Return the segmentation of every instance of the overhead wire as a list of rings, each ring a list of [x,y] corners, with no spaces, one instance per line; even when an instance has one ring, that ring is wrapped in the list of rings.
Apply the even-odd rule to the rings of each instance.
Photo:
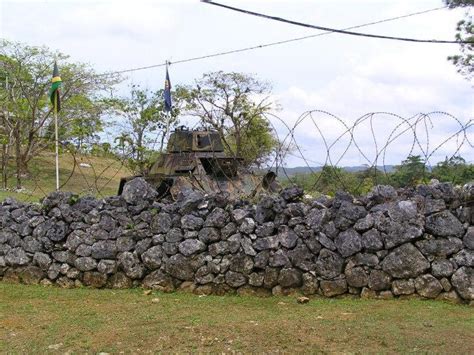
[[[249,15],[260,17],[267,19],[290,24],[298,26],[342,34],[363,37],[391,40],[410,42],[421,43],[446,44],[469,44],[474,43],[474,41],[464,41],[456,40],[456,41],[429,39],[419,39],[403,37],[390,36],[373,34],[356,32],[315,25],[287,19],[275,16],[268,15],[230,6],[208,0],[200,0],[204,3],[220,7]]]
[[[327,30],[326,31],[315,34],[298,37],[279,41],[266,43],[258,45],[232,50],[220,52],[173,61],[166,61],[162,63],[139,67],[104,73],[96,75],[97,77],[121,74],[166,66],[167,63],[171,65],[179,64],[196,61],[221,56],[244,52],[279,45],[295,42],[335,33],[335,31]],[[406,18],[424,14],[447,8],[447,6],[440,7],[429,9],[407,14],[362,24],[348,27],[341,30],[345,31],[370,26],[383,23],[390,22]]]

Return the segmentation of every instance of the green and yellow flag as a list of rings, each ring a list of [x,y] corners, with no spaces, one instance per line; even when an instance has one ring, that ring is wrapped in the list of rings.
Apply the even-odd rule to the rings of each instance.
[[[52,81],[51,79],[52,84],[49,92],[50,98],[50,100],[56,112],[59,112],[61,108],[59,87],[60,87],[62,83],[59,73],[56,61],[54,64],[53,74]]]

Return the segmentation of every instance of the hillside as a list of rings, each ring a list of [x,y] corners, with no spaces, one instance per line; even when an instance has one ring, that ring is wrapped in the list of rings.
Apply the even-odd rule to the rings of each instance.
[[[82,155],[76,156],[75,162],[72,155],[68,154],[64,154],[60,156],[60,180],[61,190],[70,191],[82,195],[92,195],[100,197],[116,194],[119,182],[121,177],[131,175],[130,171],[118,161],[112,158]],[[13,175],[14,170],[12,165],[10,169],[10,176],[8,182],[8,190],[0,190],[0,200],[9,197],[24,201],[36,202],[50,192],[55,190],[55,161],[53,153],[45,153],[31,161],[29,174],[22,177],[23,181],[23,189],[20,191],[15,191],[16,183],[16,179]],[[0,185],[3,186],[3,180]],[[14,163],[12,158],[11,164]]]
[[[319,166],[315,166],[311,167],[305,166],[300,166],[296,167],[280,167],[280,169],[285,171],[286,175],[291,176],[299,174],[308,174],[321,171],[323,167]],[[341,168],[347,172],[357,172],[366,170],[368,166],[345,166]],[[394,165],[387,165],[383,166],[377,166],[377,169],[389,173],[394,171]]]

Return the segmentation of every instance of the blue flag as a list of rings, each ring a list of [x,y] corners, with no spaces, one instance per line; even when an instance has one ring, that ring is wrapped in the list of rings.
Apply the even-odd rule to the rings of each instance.
[[[169,77],[168,68],[167,66],[166,71],[166,76],[165,83],[164,94],[165,111],[166,111],[170,112],[172,108],[171,93],[171,85]]]

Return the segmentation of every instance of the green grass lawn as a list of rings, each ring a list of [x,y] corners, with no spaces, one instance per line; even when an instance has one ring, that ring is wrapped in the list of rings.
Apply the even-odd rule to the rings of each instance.
[[[474,310],[471,306],[449,304],[437,301],[403,300],[313,299],[307,304],[298,304],[294,297],[275,297],[267,298],[228,296],[199,296],[182,293],[144,295],[142,289],[122,290],[69,289],[0,283],[0,353],[25,353],[106,352],[113,353],[160,352],[288,352],[310,352],[391,353],[395,352],[450,353],[474,353]]]
[[[64,191],[68,191],[83,195],[87,194],[99,197],[109,196],[117,193],[120,177],[132,175],[130,171],[117,160],[112,158],[83,155],[77,155],[75,161],[72,155],[68,154],[64,154],[60,156],[60,185],[65,185],[60,188]],[[29,166],[29,174],[23,177],[23,185],[25,190],[22,192],[15,192],[16,182],[15,176],[9,176],[9,191],[0,191],[0,201],[9,196],[21,201],[37,202],[47,194],[55,190],[56,186],[55,159],[52,153],[46,152],[32,160]],[[13,174],[15,170],[13,166],[14,162],[13,159],[10,164],[10,172]],[[91,167],[80,167],[81,163],[87,164]]]

